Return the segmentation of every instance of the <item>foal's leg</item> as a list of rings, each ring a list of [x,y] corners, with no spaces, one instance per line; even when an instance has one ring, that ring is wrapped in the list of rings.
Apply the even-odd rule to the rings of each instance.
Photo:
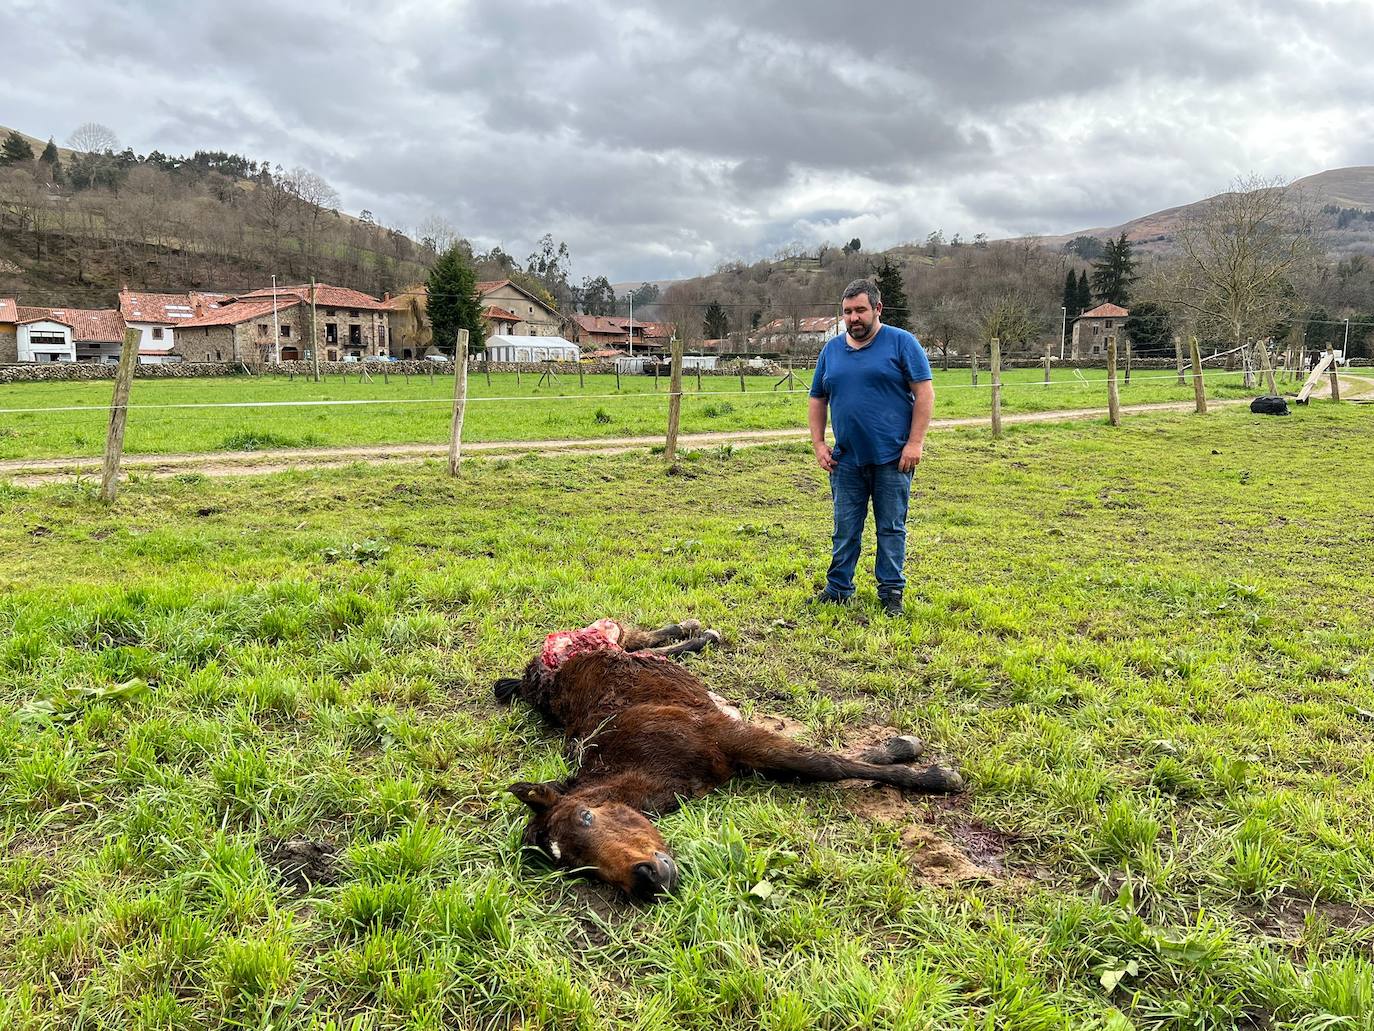
[[[620,646],[627,652],[655,650],[692,637],[701,631],[700,621],[689,619],[676,624],[671,624],[653,631],[630,628],[624,628]]]
[[[643,651],[653,654],[670,657],[682,654],[699,652],[712,645],[717,644],[722,640],[719,631],[708,629],[699,635],[669,646],[643,649]]]
[[[936,766],[915,769],[902,765],[889,765],[848,758],[840,755],[814,750],[760,727],[738,724],[722,728],[721,736],[729,756],[736,764],[772,779],[811,782],[827,782],[848,779],[867,779],[909,790],[931,793],[954,793],[963,789],[963,779],[953,770]],[[891,759],[889,753],[882,757],[886,763],[901,762]]]

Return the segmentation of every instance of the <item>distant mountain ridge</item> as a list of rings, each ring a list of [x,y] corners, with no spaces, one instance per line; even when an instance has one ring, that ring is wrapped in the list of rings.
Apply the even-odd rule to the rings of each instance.
[[[1103,239],[1114,238],[1125,232],[1128,239],[1145,252],[1168,252],[1172,250],[1172,236],[1191,215],[1215,198],[1209,197],[1194,202],[1157,211],[1111,226],[1094,227],[1060,235],[1040,236],[1039,240],[1045,246],[1058,249],[1081,235]],[[1360,165],[1328,170],[1298,179],[1293,184],[1316,209],[1355,209],[1374,212],[1374,165]],[[1333,256],[1374,253],[1374,223],[1361,219],[1358,223],[1321,225],[1324,248]]]

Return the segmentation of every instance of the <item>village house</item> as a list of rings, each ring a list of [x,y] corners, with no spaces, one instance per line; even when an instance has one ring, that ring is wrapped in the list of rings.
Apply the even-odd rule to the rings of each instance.
[[[112,309],[82,309],[17,306],[16,362],[100,361],[117,362],[121,351],[125,326],[119,311]]]
[[[791,316],[775,319],[759,328],[749,342],[750,349],[756,352],[795,355],[817,355],[828,340],[844,332],[843,320],[837,315],[814,317],[801,317]]]
[[[0,298],[0,364],[16,363],[18,359],[17,354],[18,307],[16,301],[11,298]]]
[[[629,349],[643,347],[645,323],[624,317],[611,316],[574,315],[569,317],[569,335],[585,352],[590,349]]]
[[[1125,349],[1124,323],[1130,312],[1126,309],[1111,303],[1103,303],[1079,315],[1073,325],[1071,355],[1072,361],[1103,357],[1106,353],[1108,336],[1117,336],[1119,347]]]
[[[199,305],[193,318],[178,325],[176,352],[187,361],[253,363],[310,359],[311,286],[303,285],[264,289],[224,298],[213,309]],[[350,289],[321,284],[314,287],[315,337],[321,361],[353,360],[389,354],[388,306],[384,301]]]
[[[177,294],[134,292],[124,287],[118,293],[119,311],[127,326],[140,332],[139,361],[144,364],[169,362],[179,360],[173,352],[175,347],[175,326],[195,317],[197,307],[212,309],[228,295],[195,291]]]
[[[484,334],[487,340],[507,336],[558,336],[563,332],[565,320],[560,314],[535,295],[509,280],[498,280],[477,283],[478,298],[481,303]],[[452,354],[453,342],[434,343],[427,313],[427,286],[417,284],[384,301],[387,307],[393,344],[392,355],[402,359],[423,357],[428,354]]]

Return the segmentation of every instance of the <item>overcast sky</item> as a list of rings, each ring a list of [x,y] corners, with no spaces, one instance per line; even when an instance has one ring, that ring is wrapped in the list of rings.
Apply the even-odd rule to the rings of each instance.
[[[767,257],[788,243],[861,240],[870,248],[923,238],[930,230],[995,237],[1100,227],[1217,192],[1239,173],[1298,177],[1332,167],[1374,163],[1374,2],[1362,0],[1185,3],[1178,0],[883,0],[853,7],[809,0],[626,2],[278,2],[192,3],[5,0],[0,6],[0,37],[21,60],[0,78],[0,123],[61,142],[84,120],[103,122],[138,153],[222,149],[320,172],[339,192],[344,209],[410,230],[439,213],[481,250],[498,243],[522,261],[545,231],[570,244],[576,277],[606,273],[616,282],[707,273],[721,261]]]

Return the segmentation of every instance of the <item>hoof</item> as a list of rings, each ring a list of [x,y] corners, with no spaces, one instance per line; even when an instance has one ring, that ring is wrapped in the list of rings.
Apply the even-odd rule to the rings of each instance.
[[[913,736],[899,736],[888,739],[885,743],[886,756],[894,763],[903,763],[915,761],[925,752],[925,746],[922,740]]]
[[[937,790],[950,794],[961,793],[965,788],[965,782],[961,775],[954,770],[942,767],[931,767],[929,771],[933,778],[938,784]]]
[[[722,642],[722,636],[720,632],[714,629],[708,629],[703,632],[702,636],[706,638],[710,643],[718,645]]]
[[[678,626],[685,636],[689,637],[694,635],[701,629],[701,625],[699,621],[695,619],[688,619],[681,622]]]

